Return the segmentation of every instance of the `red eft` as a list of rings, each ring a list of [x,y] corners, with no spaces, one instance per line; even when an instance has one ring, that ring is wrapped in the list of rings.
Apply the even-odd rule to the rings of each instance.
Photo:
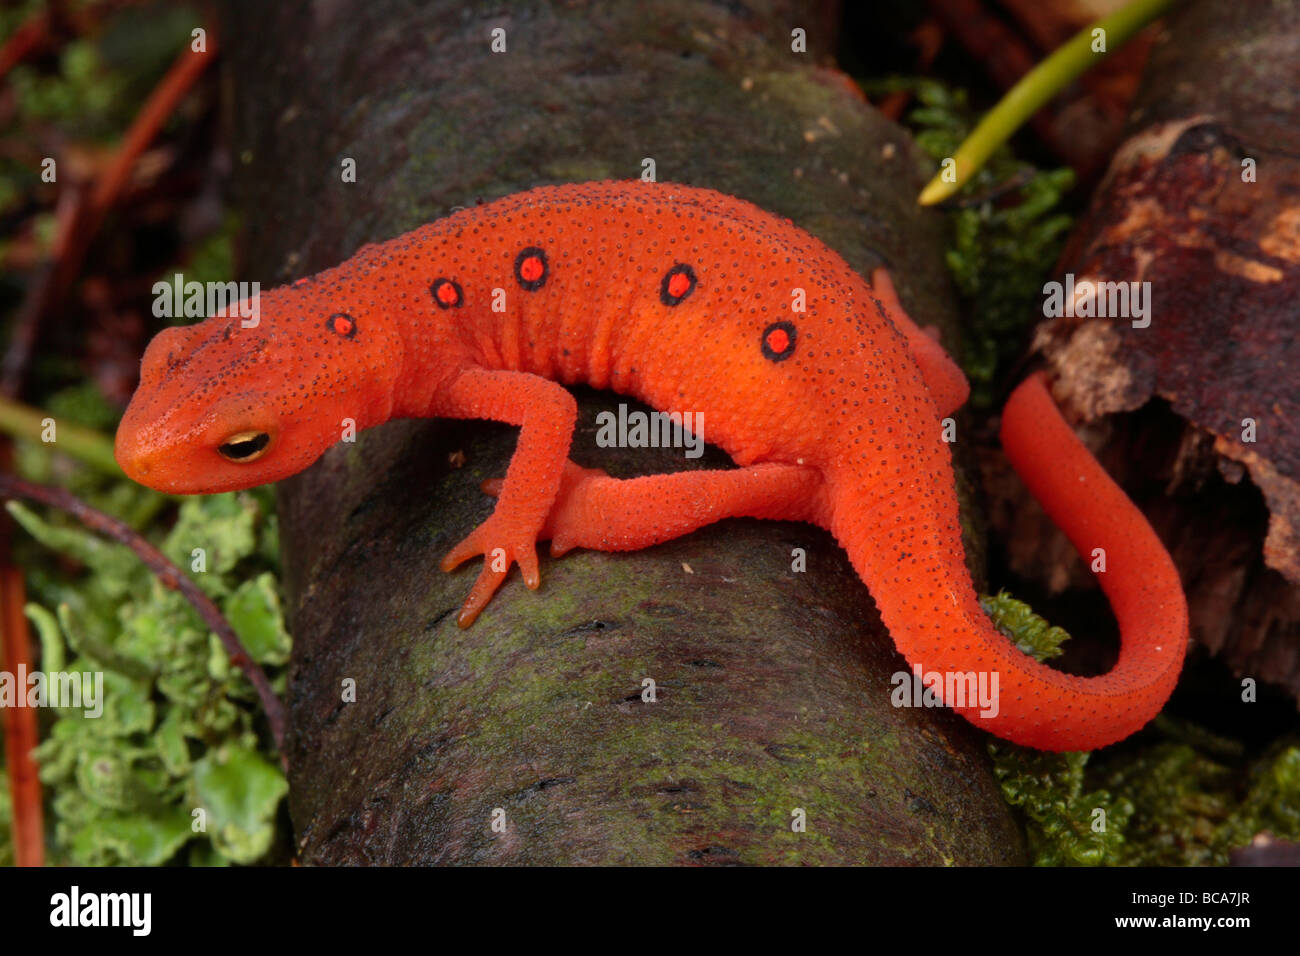
[[[968,397],[967,381],[936,340],[909,320],[881,269],[869,285],[823,242],[749,203],[706,189],[644,182],[601,182],[538,188],[453,214],[390,241],[367,246],[336,268],[260,294],[260,320],[250,329],[234,314],[160,332],[143,356],[141,380],[116,436],[116,458],[131,478],[165,492],[212,493],[275,481],[305,469],[341,438],[347,419],[360,429],[405,417],[483,418],[520,426],[518,445],[503,481],[489,484],[499,497],[493,514],[445,557],[444,571],[480,554],[487,558],[458,619],[468,627],[517,563],[528,588],[540,585],[536,541],[550,539],[553,556],[575,548],[631,551],[671,539],[723,518],[743,516],[811,522],[829,530],[847,552],[904,658],[925,673],[997,675],[997,710],[946,701],[977,726],[1021,744],[1049,750],[1088,750],[1136,732],[1160,710],[1179,677],[1188,634],[1186,602],[1175,567],[1150,525],[1079,441],[1056,409],[1040,372],[1017,387],[1004,411],[1000,438],[1017,473],[1086,560],[1104,548],[1106,569],[1098,576],[1119,623],[1123,643],[1115,668],[1098,677],[1070,676],[1032,660],[992,625],[979,604],[961,544],[952,460],[940,423]],[[702,415],[708,438],[730,454],[739,467],[617,480],[568,460],[577,405],[565,386],[576,382],[625,393],[663,411]]]

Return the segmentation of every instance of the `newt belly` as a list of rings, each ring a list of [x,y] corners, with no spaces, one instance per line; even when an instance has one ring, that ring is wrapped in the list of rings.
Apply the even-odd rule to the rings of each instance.
[[[883,271],[868,284],[828,247],[790,223],[739,200],[705,189],[633,181],[541,187],[461,212],[360,252],[335,268],[262,294],[255,325],[235,314],[161,332],[145,352],[140,385],[117,433],[116,455],[129,476],[159,490],[186,493],[220,492],[279,480],[308,466],[345,433],[401,417],[487,418],[520,426],[519,442],[490,517],[446,556],[444,570],[480,554],[488,557],[459,617],[468,627],[516,563],[530,589],[539,586],[536,541],[550,539],[554,555],[578,547],[612,551],[644,548],[733,515],[807,521],[831,530],[873,596],[901,654],[925,672],[994,676],[998,705],[945,701],[977,725],[1019,743],[1052,750],[1091,750],[1137,731],[1160,710],[1178,678],[1188,633],[1185,599],[1173,563],[1145,519],[1072,434],[1037,374],[1018,387],[1004,411],[1001,439],[1016,470],[1083,556],[1104,548],[1108,565],[1100,580],[1121,626],[1123,644],[1115,669],[1097,678],[1072,677],[1033,661],[994,628],[979,606],[961,543],[952,461],[940,421],[967,398],[966,380],[935,340],[906,317]],[[567,460],[577,406],[564,384],[584,383],[634,396],[662,411],[703,416],[709,439],[731,454],[739,468],[616,480]]]

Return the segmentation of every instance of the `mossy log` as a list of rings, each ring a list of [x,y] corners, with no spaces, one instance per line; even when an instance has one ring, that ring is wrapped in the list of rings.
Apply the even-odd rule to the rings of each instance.
[[[441,574],[438,559],[492,510],[478,483],[503,473],[515,444],[515,430],[482,422],[395,422],[365,433],[282,486],[279,495],[289,608],[295,639],[289,689],[291,806],[301,860],[308,863],[1022,863],[1023,837],[999,795],[980,736],[950,712],[891,707],[891,674],[904,670],[864,588],[829,535],[808,526],[730,520],[659,548],[619,555],[579,552],[542,563],[542,589],[531,593],[514,574],[471,630],[458,630],[454,615],[478,567]],[[951,330],[953,307],[942,263],[942,219],[915,206],[924,161],[904,132],[872,111],[830,62],[834,23],[816,2],[540,3],[510,7],[377,0],[365,4],[251,3],[234,7],[224,23],[249,276],[276,283],[337,263],[365,243],[390,237],[460,207],[547,182],[638,177],[652,158],[658,178],[718,188],[788,216],[832,245],[861,271],[889,263],[916,319]],[[584,390],[572,457],[618,476],[726,463],[714,450],[694,462],[676,452],[596,448],[593,415],[621,399]],[[808,53],[791,50],[794,29],[806,31]],[[807,572],[792,571],[793,551],[807,552]],[[356,183],[340,179],[346,159],[356,162]],[[342,701],[344,680],[355,681],[356,702]],[[498,27],[507,52],[491,50]]]

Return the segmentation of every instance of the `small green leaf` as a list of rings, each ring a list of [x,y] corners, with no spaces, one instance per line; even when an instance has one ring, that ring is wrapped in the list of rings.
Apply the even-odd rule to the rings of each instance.
[[[106,624],[99,617],[92,614],[78,615],[70,605],[65,603],[59,606],[57,616],[68,645],[79,655],[88,659],[94,669],[114,670],[135,680],[146,681],[153,676],[160,665],[157,661],[144,660],[132,657],[120,652],[114,645]]]
[[[78,527],[57,527],[41,518],[21,503],[11,501],[6,506],[16,521],[35,538],[46,546],[83,562],[94,574],[97,583],[109,597],[120,598],[126,595],[143,570],[139,560],[129,548],[106,540]]]
[[[163,544],[162,551],[198,584],[209,596],[218,597],[228,594],[229,588],[223,578],[243,559],[257,551],[257,506],[247,495],[228,493],[186,499],[182,502],[176,523]],[[196,564],[205,570],[196,570]]]
[[[253,659],[264,665],[279,665],[288,662],[291,640],[285,627],[274,575],[266,572],[244,583],[224,602],[223,612],[245,648]]]
[[[187,720],[183,710],[173,708],[160,723],[152,738],[159,758],[166,771],[173,776],[180,777],[189,773],[192,765],[189,748],[186,740]]]
[[[287,783],[281,771],[253,750],[228,745],[209,753],[194,764],[195,803],[206,810],[209,833],[215,848],[236,862],[252,863],[268,851],[274,834],[274,822],[278,804],[287,792]]]
[[[107,750],[82,752],[77,763],[77,783],[83,794],[99,807],[112,810],[121,810],[131,806],[134,795],[132,791],[128,761],[120,752]]]
[[[102,679],[101,700],[97,702],[103,709],[98,717],[85,715],[88,708],[59,708],[60,724],[67,724],[69,729],[75,728],[86,740],[106,740],[138,733],[150,733],[154,726],[156,714],[148,683],[111,670],[97,671],[86,660],[73,661],[70,669],[94,672],[97,682]]]
[[[182,809],[169,808],[160,814],[115,814],[97,817],[81,826],[73,826],[67,835],[73,857],[90,865],[116,865],[155,866],[166,862],[177,853],[184,844],[196,835],[191,830],[191,819]]]
[[[64,669],[66,646],[56,617],[43,606],[33,603],[27,603],[24,608],[25,614],[32,623],[38,635],[41,648],[41,667],[47,672],[56,672]]]

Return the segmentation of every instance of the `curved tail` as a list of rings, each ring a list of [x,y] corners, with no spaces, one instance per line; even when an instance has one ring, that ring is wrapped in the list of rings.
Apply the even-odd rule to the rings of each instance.
[[[837,502],[836,533],[874,596],[899,650],[945,702],[981,728],[1020,744],[1047,750],[1087,750],[1113,743],[1137,731],[1159,712],[1172,691],[1183,663],[1188,631],[1186,602],[1173,561],[1143,516],[1076,437],[1057,410],[1040,372],[1017,387],[1004,411],[1000,438],[1017,473],[1096,573],[1120,626],[1122,645],[1116,666],[1104,675],[1088,678],[1063,674],[1022,653],[992,625],[978,604],[960,542],[955,494],[937,492],[925,481],[925,509],[852,503],[847,494]],[[947,461],[932,461],[929,468],[949,467]]]

